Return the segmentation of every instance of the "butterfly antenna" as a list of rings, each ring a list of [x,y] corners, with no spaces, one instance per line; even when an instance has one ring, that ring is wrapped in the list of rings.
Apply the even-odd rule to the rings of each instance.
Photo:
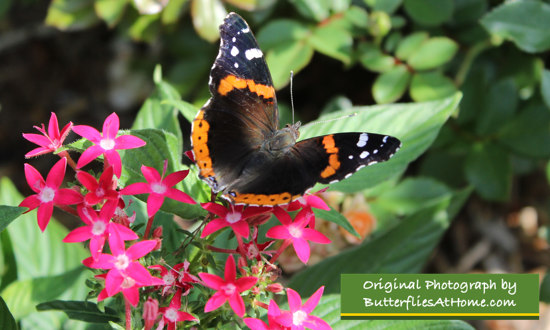
[[[296,123],[295,122],[294,117],[294,110],[293,93],[293,72],[291,69],[290,74],[290,94],[291,102],[292,120],[292,124]]]
[[[329,122],[341,120],[354,117],[358,115],[357,111],[353,113],[347,115],[341,116],[335,118],[317,121],[311,122],[304,125],[301,127],[310,126],[311,126],[319,124],[327,123]]]

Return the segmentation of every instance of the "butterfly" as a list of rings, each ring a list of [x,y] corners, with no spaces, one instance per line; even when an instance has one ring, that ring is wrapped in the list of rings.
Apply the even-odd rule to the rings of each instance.
[[[191,134],[192,150],[199,172],[199,177],[209,185],[214,193],[221,192],[223,198],[237,205],[273,206],[286,204],[300,197],[317,183],[327,184],[346,179],[362,167],[387,160],[395,154],[402,144],[398,139],[391,136],[362,132],[330,134],[298,141],[300,124],[296,123],[279,129],[278,106],[270,72],[256,40],[245,20],[237,14],[229,13],[220,27],[220,50],[210,71],[209,88],[212,96],[199,111],[193,121]]]

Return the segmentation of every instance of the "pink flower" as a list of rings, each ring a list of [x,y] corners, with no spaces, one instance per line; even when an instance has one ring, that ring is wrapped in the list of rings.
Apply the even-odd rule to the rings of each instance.
[[[206,286],[217,291],[206,303],[204,311],[209,312],[214,310],[222,306],[227,300],[235,313],[241,317],[244,315],[245,311],[244,301],[240,295],[241,292],[248,290],[256,284],[258,278],[254,277],[243,277],[236,280],[236,271],[234,258],[231,254],[227,259],[225,266],[225,271],[224,278],[208,273],[199,273],[199,276]]]
[[[77,228],[70,232],[63,240],[63,242],[81,242],[89,239],[90,241],[89,245],[92,257],[96,261],[103,249],[105,241],[111,232],[117,231],[120,238],[125,241],[130,240],[135,240],[140,237],[130,229],[122,225],[110,221],[114,214],[117,205],[117,201],[107,201],[98,214],[96,211],[88,207],[83,206],[78,208],[78,213],[80,217],[87,225],[82,227]]]
[[[274,213],[281,223],[282,225],[272,227],[266,232],[266,237],[291,241],[298,257],[304,264],[308,262],[310,255],[310,248],[307,241],[310,241],[323,244],[327,244],[331,242],[325,235],[314,229],[306,227],[312,214],[306,209],[304,209],[298,213],[293,222],[291,217],[284,210],[279,207],[275,207]]]
[[[182,293],[178,290],[174,295],[168,307],[163,307],[159,309],[162,314],[162,318],[159,324],[158,328],[160,329],[164,328],[164,325],[167,324],[167,330],[176,330],[176,322],[187,321],[195,321],[199,320],[192,315],[186,312],[180,311],[181,305],[181,299]]]
[[[286,209],[290,212],[298,210],[302,208],[303,209],[307,210],[307,212],[311,214],[309,225],[311,228],[315,228],[315,217],[313,212],[313,208],[322,209],[320,210],[330,211],[330,208],[322,198],[315,194],[320,193],[327,191],[328,187],[316,192],[311,194],[307,193],[290,203]]]
[[[192,204],[197,204],[190,196],[183,192],[172,187],[184,179],[188,174],[189,170],[184,170],[172,173],[164,178],[167,167],[167,161],[165,161],[162,176],[153,167],[142,166],[141,170],[147,182],[148,183],[143,183],[143,182],[131,184],[120,191],[120,195],[125,195],[150,194],[147,200],[147,206],[148,216],[151,217],[160,209],[166,197],[185,203]]]
[[[77,163],[77,168],[81,168],[89,163],[100,155],[103,154],[107,163],[113,166],[115,175],[120,178],[122,165],[120,156],[116,150],[137,148],[146,145],[145,141],[137,137],[129,135],[124,135],[117,137],[119,126],[119,119],[116,113],[111,113],[106,119],[103,125],[103,132],[101,133],[94,128],[86,125],[77,125],[73,127],[73,131],[77,134],[91,141],[94,145],[85,150],[80,157]]]
[[[279,315],[275,317],[278,323],[285,327],[291,328],[294,330],[301,330],[306,328],[315,330],[318,329],[323,330],[332,329],[328,323],[316,316],[310,315],[318,304],[324,290],[324,286],[321,286],[302,306],[302,301],[300,295],[295,291],[291,289],[287,289],[288,304],[290,311],[284,311]]]
[[[39,148],[34,149],[26,154],[25,157],[28,158],[56,151],[58,148],[62,147],[64,141],[71,129],[74,123],[70,122],[60,131],[56,115],[52,111],[48,126],[48,131],[46,132],[44,124],[40,127],[34,126],[42,135],[31,133],[24,133],[23,136],[27,140],[40,146]]]
[[[278,323],[277,319],[282,313],[280,309],[274,300],[271,300],[268,307],[268,324],[259,319],[251,318],[244,318],[243,320],[246,325],[252,330],[285,330],[290,328],[284,327]]]
[[[202,207],[206,210],[217,215],[219,217],[210,221],[205,227],[200,237],[203,238],[214,232],[226,227],[230,227],[237,234],[246,238],[249,236],[249,225],[245,220],[249,218],[271,210],[271,208],[263,207],[253,207],[249,206],[244,209],[244,206],[240,205],[235,206],[230,204],[228,209],[219,204],[213,203],[202,203]]]
[[[98,182],[92,175],[83,171],[78,171],[76,176],[78,180],[88,191],[84,199],[87,205],[95,205],[106,199],[111,200],[118,200],[118,193],[116,190],[116,181],[113,180],[113,167],[109,165],[101,175]]]
[[[165,295],[174,291],[172,290],[177,287],[181,290],[183,295],[187,295],[189,291],[193,286],[193,283],[199,282],[199,279],[195,276],[189,273],[188,270],[190,264],[187,260],[183,263],[177,264],[169,270],[165,267],[160,265],[156,265],[150,266],[147,268],[158,270],[164,282],[162,291],[162,295]]]
[[[254,259],[260,262],[262,253],[271,256],[273,251],[266,251],[266,249],[270,247],[275,241],[271,240],[265,242],[260,244],[257,241],[258,231],[257,227],[253,227],[252,239],[248,242],[243,243],[244,252],[247,260],[252,260]]]
[[[53,205],[66,205],[77,204],[82,201],[82,197],[80,193],[74,190],[65,188],[61,189],[59,188],[64,178],[67,162],[66,158],[62,158],[54,165],[48,174],[45,181],[40,173],[35,168],[28,164],[24,164],[25,175],[28,183],[31,188],[36,194],[29,196],[22,201],[18,206],[29,208],[28,212],[38,207],[37,216],[39,228],[44,231],[50,220],[53,212]]]
[[[133,216],[128,216],[125,211],[126,205],[123,199],[119,197],[118,202],[118,204],[113,217],[113,222],[118,223],[124,226],[129,227],[129,225],[135,221],[136,215],[135,210],[132,215]],[[129,199],[128,206],[131,204],[132,200],[130,200]]]
[[[83,260],[83,264],[88,267],[98,269],[109,269],[105,279],[105,288],[97,299],[101,300],[114,295],[121,291],[130,304],[136,306],[139,301],[139,287],[155,285],[162,285],[163,281],[151,275],[144,266],[140,264],[137,260],[144,256],[153,250],[156,244],[154,240],[141,241],[136,243],[125,250],[124,241],[119,233],[115,229],[108,238],[112,255],[100,253],[95,261],[93,257]]]

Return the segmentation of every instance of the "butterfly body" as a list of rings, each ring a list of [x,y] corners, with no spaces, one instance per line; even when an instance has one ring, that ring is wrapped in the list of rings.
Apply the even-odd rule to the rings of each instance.
[[[212,96],[198,113],[192,124],[191,138],[195,160],[200,170],[199,177],[208,183],[214,192],[222,192],[222,197],[236,204],[259,205],[277,205],[286,204],[298,198],[317,183],[332,183],[346,178],[364,166],[389,159],[400,147],[399,140],[391,136],[368,133],[338,133],[297,141],[299,134],[299,122],[279,129],[277,102],[275,92],[269,71],[263,55],[248,25],[238,14],[230,13],[220,27],[220,50],[211,70],[209,86]]]

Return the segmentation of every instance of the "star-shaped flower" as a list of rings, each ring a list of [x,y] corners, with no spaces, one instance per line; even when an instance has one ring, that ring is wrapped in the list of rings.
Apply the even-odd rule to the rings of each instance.
[[[168,307],[161,307],[159,311],[162,313],[162,318],[159,324],[158,329],[163,329],[166,324],[168,330],[175,330],[177,322],[186,321],[198,321],[195,317],[189,313],[181,311],[181,298],[182,294],[180,290],[177,290],[172,299]]]
[[[50,118],[47,133],[43,123],[41,127],[33,126],[43,135],[31,133],[24,133],[23,136],[27,140],[40,146],[39,148],[34,149],[26,154],[25,157],[28,158],[52,152],[54,152],[62,146],[65,139],[69,133],[74,123],[70,122],[60,131],[59,128],[57,116],[52,111]]]
[[[295,291],[291,289],[287,289],[288,304],[290,311],[282,311],[281,314],[275,317],[278,323],[285,327],[295,330],[301,330],[306,328],[316,330],[323,330],[332,329],[328,323],[322,319],[316,316],[310,315],[318,304],[322,296],[324,290],[324,286],[321,286],[302,306],[302,301],[300,295]]]
[[[298,257],[304,264],[308,262],[310,254],[310,248],[307,241],[310,241],[323,244],[327,244],[331,242],[325,235],[314,229],[306,227],[309,222],[312,215],[307,209],[303,209],[298,213],[293,221],[289,214],[285,212],[282,208],[276,206],[274,213],[281,223],[282,225],[272,227],[266,232],[266,237],[285,240],[292,243]]]
[[[148,216],[151,217],[160,209],[166,197],[185,203],[192,204],[197,204],[188,194],[172,187],[181,181],[187,176],[189,171],[187,170],[178,171],[170,174],[165,177],[167,167],[167,163],[165,160],[162,176],[159,173],[155,168],[149,167],[142,165],[141,170],[147,182],[147,183],[140,182],[129,185],[120,191],[121,196],[122,195],[150,194],[147,200],[147,206]]]
[[[76,176],[78,180],[88,191],[84,198],[86,205],[95,205],[106,199],[111,200],[118,200],[118,193],[116,190],[116,181],[113,180],[113,166],[108,166],[97,181],[93,175],[83,171],[78,171]]]
[[[231,205],[227,208],[219,204],[213,203],[201,203],[202,207],[206,210],[217,215],[219,217],[210,221],[205,227],[201,235],[201,239],[207,236],[214,232],[226,227],[230,227],[237,234],[246,238],[249,236],[249,225],[245,220],[249,218],[266,212],[271,210],[271,208],[263,207],[255,207],[251,206],[245,207],[241,205]]]
[[[107,163],[113,166],[114,172],[117,177],[120,177],[122,166],[120,156],[117,151],[118,150],[137,148],[145,145],[147,143],[140,138],[130,135],[117,136],[119,129],[119,119],[116,113],[111,113],[106,119],[103,125],[103,131],[101,133],[91,126],[83,125],[75,125],[72,130],[77,134],[89,140],[94,144],[83,152],[77,163],[77,168],[83,167],[99,156],[103,154]]]
[[[65,188],[59,189],[64,178],[67,162],[66,158],[62,158],[54,165],[48,174],[45,181],[40,173],[35,168],[28,164],[24,164],[25,176],[30,187],[36,194],[28,196],[18,206],[30,208],[26,213],[38,207],[37,218],[39,227],[43,232],[50,221],[53,211],[53,205],[70,205],[82,202],[82,197],[80,193],[74,190]]]
[[[236,280],[236,270],[234,258],[231,254],[227,259],[225,266],[224,279],[219,276],[207,273],[200,273],[198,274],[206,286],[217,291],[206,303],[204,311],[209,312],[214,310],[222,306],[227,300],[235,313],[241,317],[245,314],[245,309],[244,302],[240,294],[240,293],[250,289],[255,285],[258,280],[256,277],[242,277]]]

